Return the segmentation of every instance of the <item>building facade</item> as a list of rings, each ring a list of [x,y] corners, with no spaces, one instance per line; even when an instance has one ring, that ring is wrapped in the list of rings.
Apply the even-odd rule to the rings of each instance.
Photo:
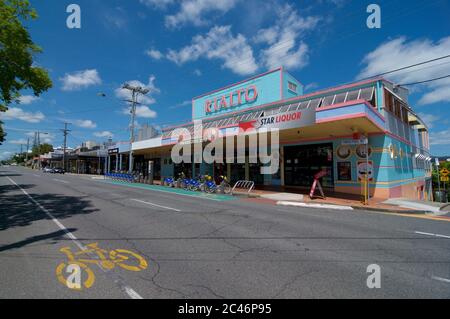
[[[154,173],[161,178],[175,176],[182,172],[193,177],[199,174],[226,175],[233,182],[244,179],[254,181],[259,187],[309,189],[316,174],[323,171],[322,186],[330,191],[347,194],[361,194],[362,174],[367,171],[370,179],[370,192],[372,197],[383,198],[404,197],[418,199],[431,199],[431,159],[429,151],[428,128],[408,103],[408,91],[383,78],[374,78],[304,95],[302,84],[281,67],[224,88],[198,96],[192,100],[192,122],[163,129],[162,136],[133,143],[133,151],[140,169],[145,171],[149,162],[158,163]],[[195,124],[202,120],[203,131],[212,130],[214,138],[235,136],[247,128],[274,127],[279,129],[280,145],[279,170],[272,175],[261,174],[261,169],[265,164],[250,160],[253,150],[248,148],[242,160],[229,162],[226,158],[213,164],[201,163],[188,163],[174,164],[171,157],[171,149],[181,140],[173,136],[175,130],[183,129],[195,135]],[[357,144],[359,140],[367,140],[369,145]]]

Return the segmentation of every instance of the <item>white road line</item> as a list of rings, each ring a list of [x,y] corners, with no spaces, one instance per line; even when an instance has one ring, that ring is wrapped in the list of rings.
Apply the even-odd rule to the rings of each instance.
[[[442,238],[450,239],[450,236],[438,234],[429,233],[423,232],[415,231],[416,234],[422,235],[435,237]]]
[[[53,181],[59,182],[62,183],[69,184],[69,182],[62,180],[57,179],[53,179]]]
[[[68,237],[74,242],[76,246],[80,248],[80,250],[86,250],[86,248],[62,223],[58,220],[44,207],[38,202],[34,198],[18,185],[15,181],[8,177],[6,178],[13,184],[37,206],[46,214],[50,217],[50,218],[61,230],[65,232]],[[120,285],[131,299],[143,299],[139,294],[130,287],[125,285]],[[100,269],[106,272],[103,268],[99,266]]]
[[[41,177],[41,175],[33,174],[33,176],[37,177]]]
[[[157,207],[178,212],[180,212],[182,211],[174,208],[173,208],[165,206],[163,206],[148,202],[137,199],[130,199],[130,200],[141,203]]]
[[[447,283],[450,283],[450,279],[448,279],[440,277],[432,276],[432,279],[435,280]]]

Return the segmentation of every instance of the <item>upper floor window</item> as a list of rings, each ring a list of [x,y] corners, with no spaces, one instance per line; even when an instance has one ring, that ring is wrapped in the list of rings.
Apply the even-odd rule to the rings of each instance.
[[[295,83],[291,82],[288,82],[288,88],[289,90],[294,92],[297,93],[297,87],[298,87]]]

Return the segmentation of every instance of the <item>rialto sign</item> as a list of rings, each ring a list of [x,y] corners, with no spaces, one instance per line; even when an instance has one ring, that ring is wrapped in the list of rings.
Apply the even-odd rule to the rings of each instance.
[[[238,89],[227,94],[210,99],[206,100],[204,105],[205,113],[210,114],[226,109],[237,107],[242,105],[255,102],[258,98],[258,89],[254,84],[243,89]]]

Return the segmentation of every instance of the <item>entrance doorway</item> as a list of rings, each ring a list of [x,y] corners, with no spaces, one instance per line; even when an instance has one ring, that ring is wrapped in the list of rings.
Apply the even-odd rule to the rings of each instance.
[[[285,147],[284,152],[285,182],[285,186],[294,186],[311,187],[314,180],[314,175],[323,170],[326,170],[327,174],[322,181],[322,186],[328,188],[334,188],[333,159],[333,144],[327,144],[306,145],[298,146],[293,146]]]

